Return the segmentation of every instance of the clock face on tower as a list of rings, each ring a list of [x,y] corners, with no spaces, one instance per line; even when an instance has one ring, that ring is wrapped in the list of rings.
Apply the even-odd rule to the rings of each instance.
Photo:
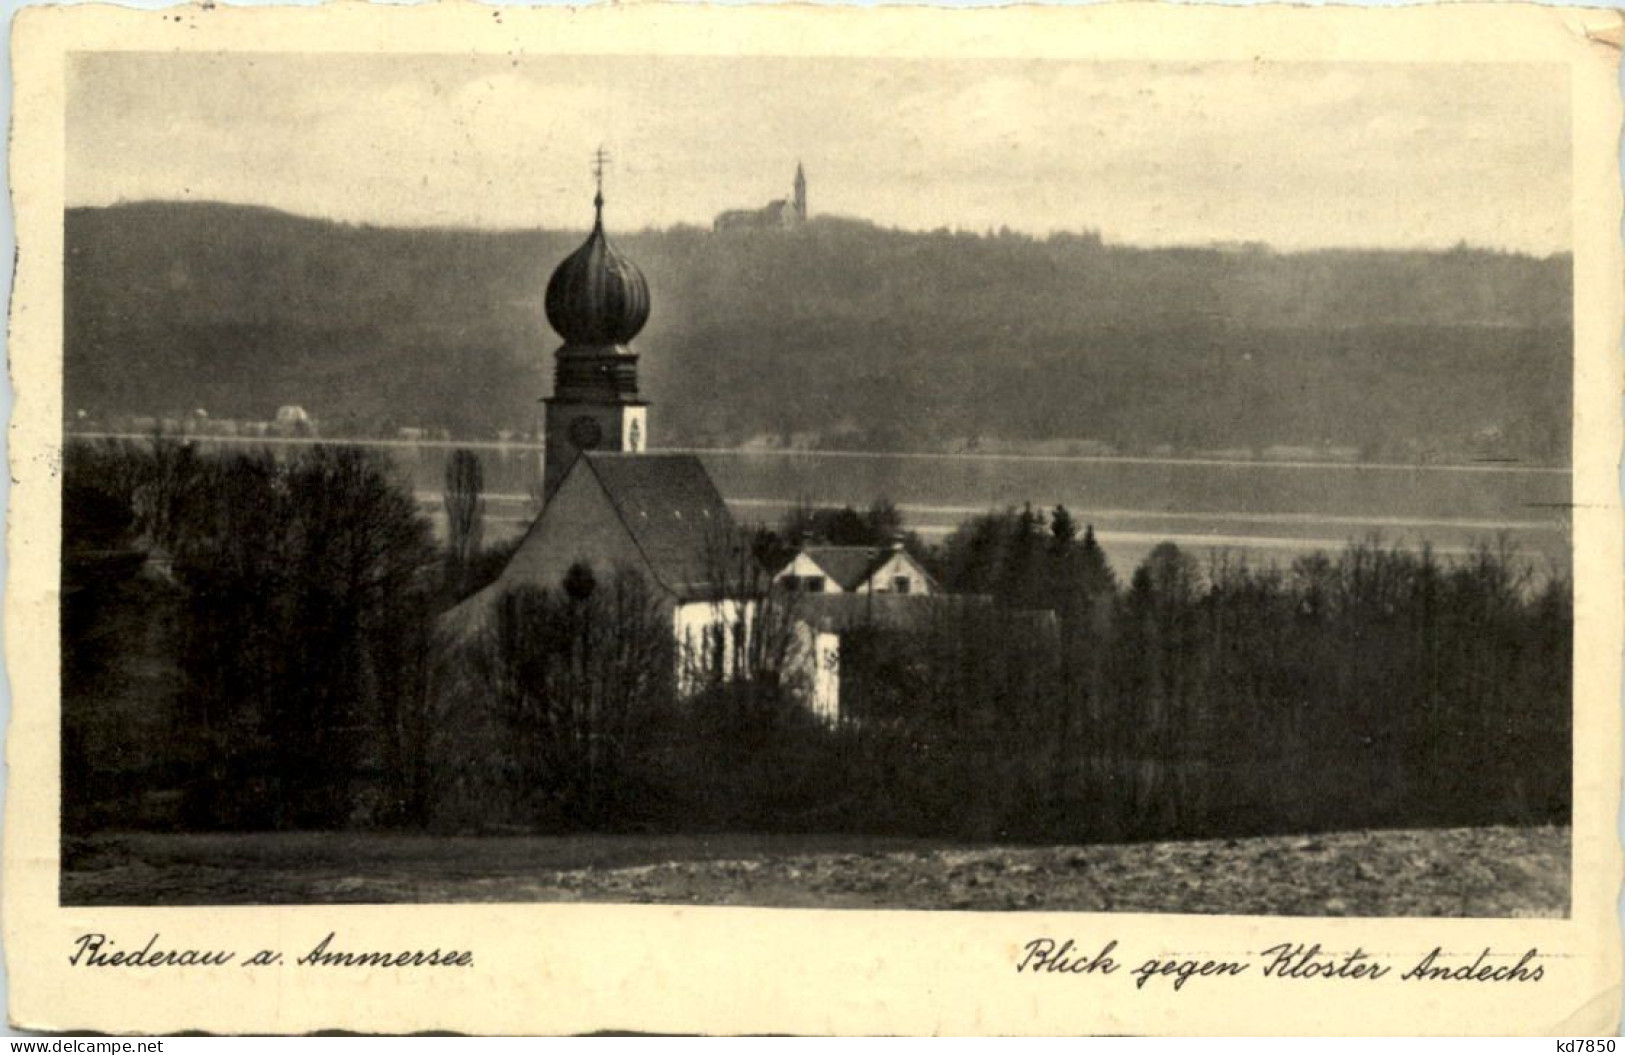
[[[602,428],[597,420],[590,417],[582,416],[575,419],[570,423],[568,433],[570,440],[579,450],[595,450],[602,441]]]

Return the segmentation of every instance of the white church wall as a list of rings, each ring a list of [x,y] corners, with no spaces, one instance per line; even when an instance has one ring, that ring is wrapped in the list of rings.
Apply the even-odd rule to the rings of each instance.
[[[729,599],[678,603],[673,610],[673,631],[676,644],[677,680],[679,693],[687,694],[697,691],[715,679],[731,679],[740,668],[741,646],[745,643],[754,609],[752,603]]]
[[[840,717],[840,637],[836,634],[802,624],[805,637],[804,661],[811,666],[812,697],[810,703],[815,714],[833,725]]]
[[[758,613],[755,601],[723,600],[682,603],[673,608],[673,631],[677,647],[677,683],[680,694],[693,694],[719,679],[726,680],[743,675],[745,663],[740,648],[749,649]],[[816,715],[833,724],[840,716],[840,635],[820,629],[810,623],[797,620],[793,624],[794,643],[786,650],[786,678],[802,687],[808,694],[805,702]]]

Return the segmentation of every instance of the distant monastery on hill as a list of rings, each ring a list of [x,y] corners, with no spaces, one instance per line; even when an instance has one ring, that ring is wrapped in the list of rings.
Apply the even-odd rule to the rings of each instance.
[[[713,223],[713,232],[746,229],[793,229],[807,222],[807,183],[803,168],[798,161],[793,183],[792,196],[787,199],[776,199],[760,209],[728,210],[717,215]]]

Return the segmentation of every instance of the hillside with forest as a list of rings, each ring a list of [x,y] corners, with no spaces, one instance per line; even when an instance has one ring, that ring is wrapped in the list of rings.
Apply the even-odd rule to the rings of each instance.
[[[1095,236],[901,232],[825,217],[795,231],[714,233],[694,228],[611,233],[649,278],[655,311],[639,341],[644,393],[656,403],[656,437],[662,446],[729,446],[750,442],[890,450],[971,449],[991,441],[1090,439],[1122,452],[1334,447],[1385,460],[1489,458],[1562,465],[1569,459],[1571,261],[1462,249],[1445,252],[1347,251],[1283,254],[1263,249],[1143,249],[1104,244]],[[542,293],[553,266],[582,240],[582,232],[391,229],[341,224],[252,207],[205,203],[135,203],[66,214],[65,406],[94,420],[206,410],[213,418],[266,419],[282,404],[303,405],[327,435],[380,435],[411,425],[470,439],[533,430],[557,341],[542,317]]]

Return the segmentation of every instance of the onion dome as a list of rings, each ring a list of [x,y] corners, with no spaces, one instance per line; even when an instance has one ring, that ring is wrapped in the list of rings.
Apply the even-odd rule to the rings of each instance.
[[[551,277],[546,290],[545,308],[548,321],[568,344],[595,346],[628,344],[644,326],[650,313],[650,301],[646,280],[637,267],[608,242],[603,229],[602,213],[603,199],[601,193],[594,198],[596,217],[594,227],[586,242],[561,263]]]

